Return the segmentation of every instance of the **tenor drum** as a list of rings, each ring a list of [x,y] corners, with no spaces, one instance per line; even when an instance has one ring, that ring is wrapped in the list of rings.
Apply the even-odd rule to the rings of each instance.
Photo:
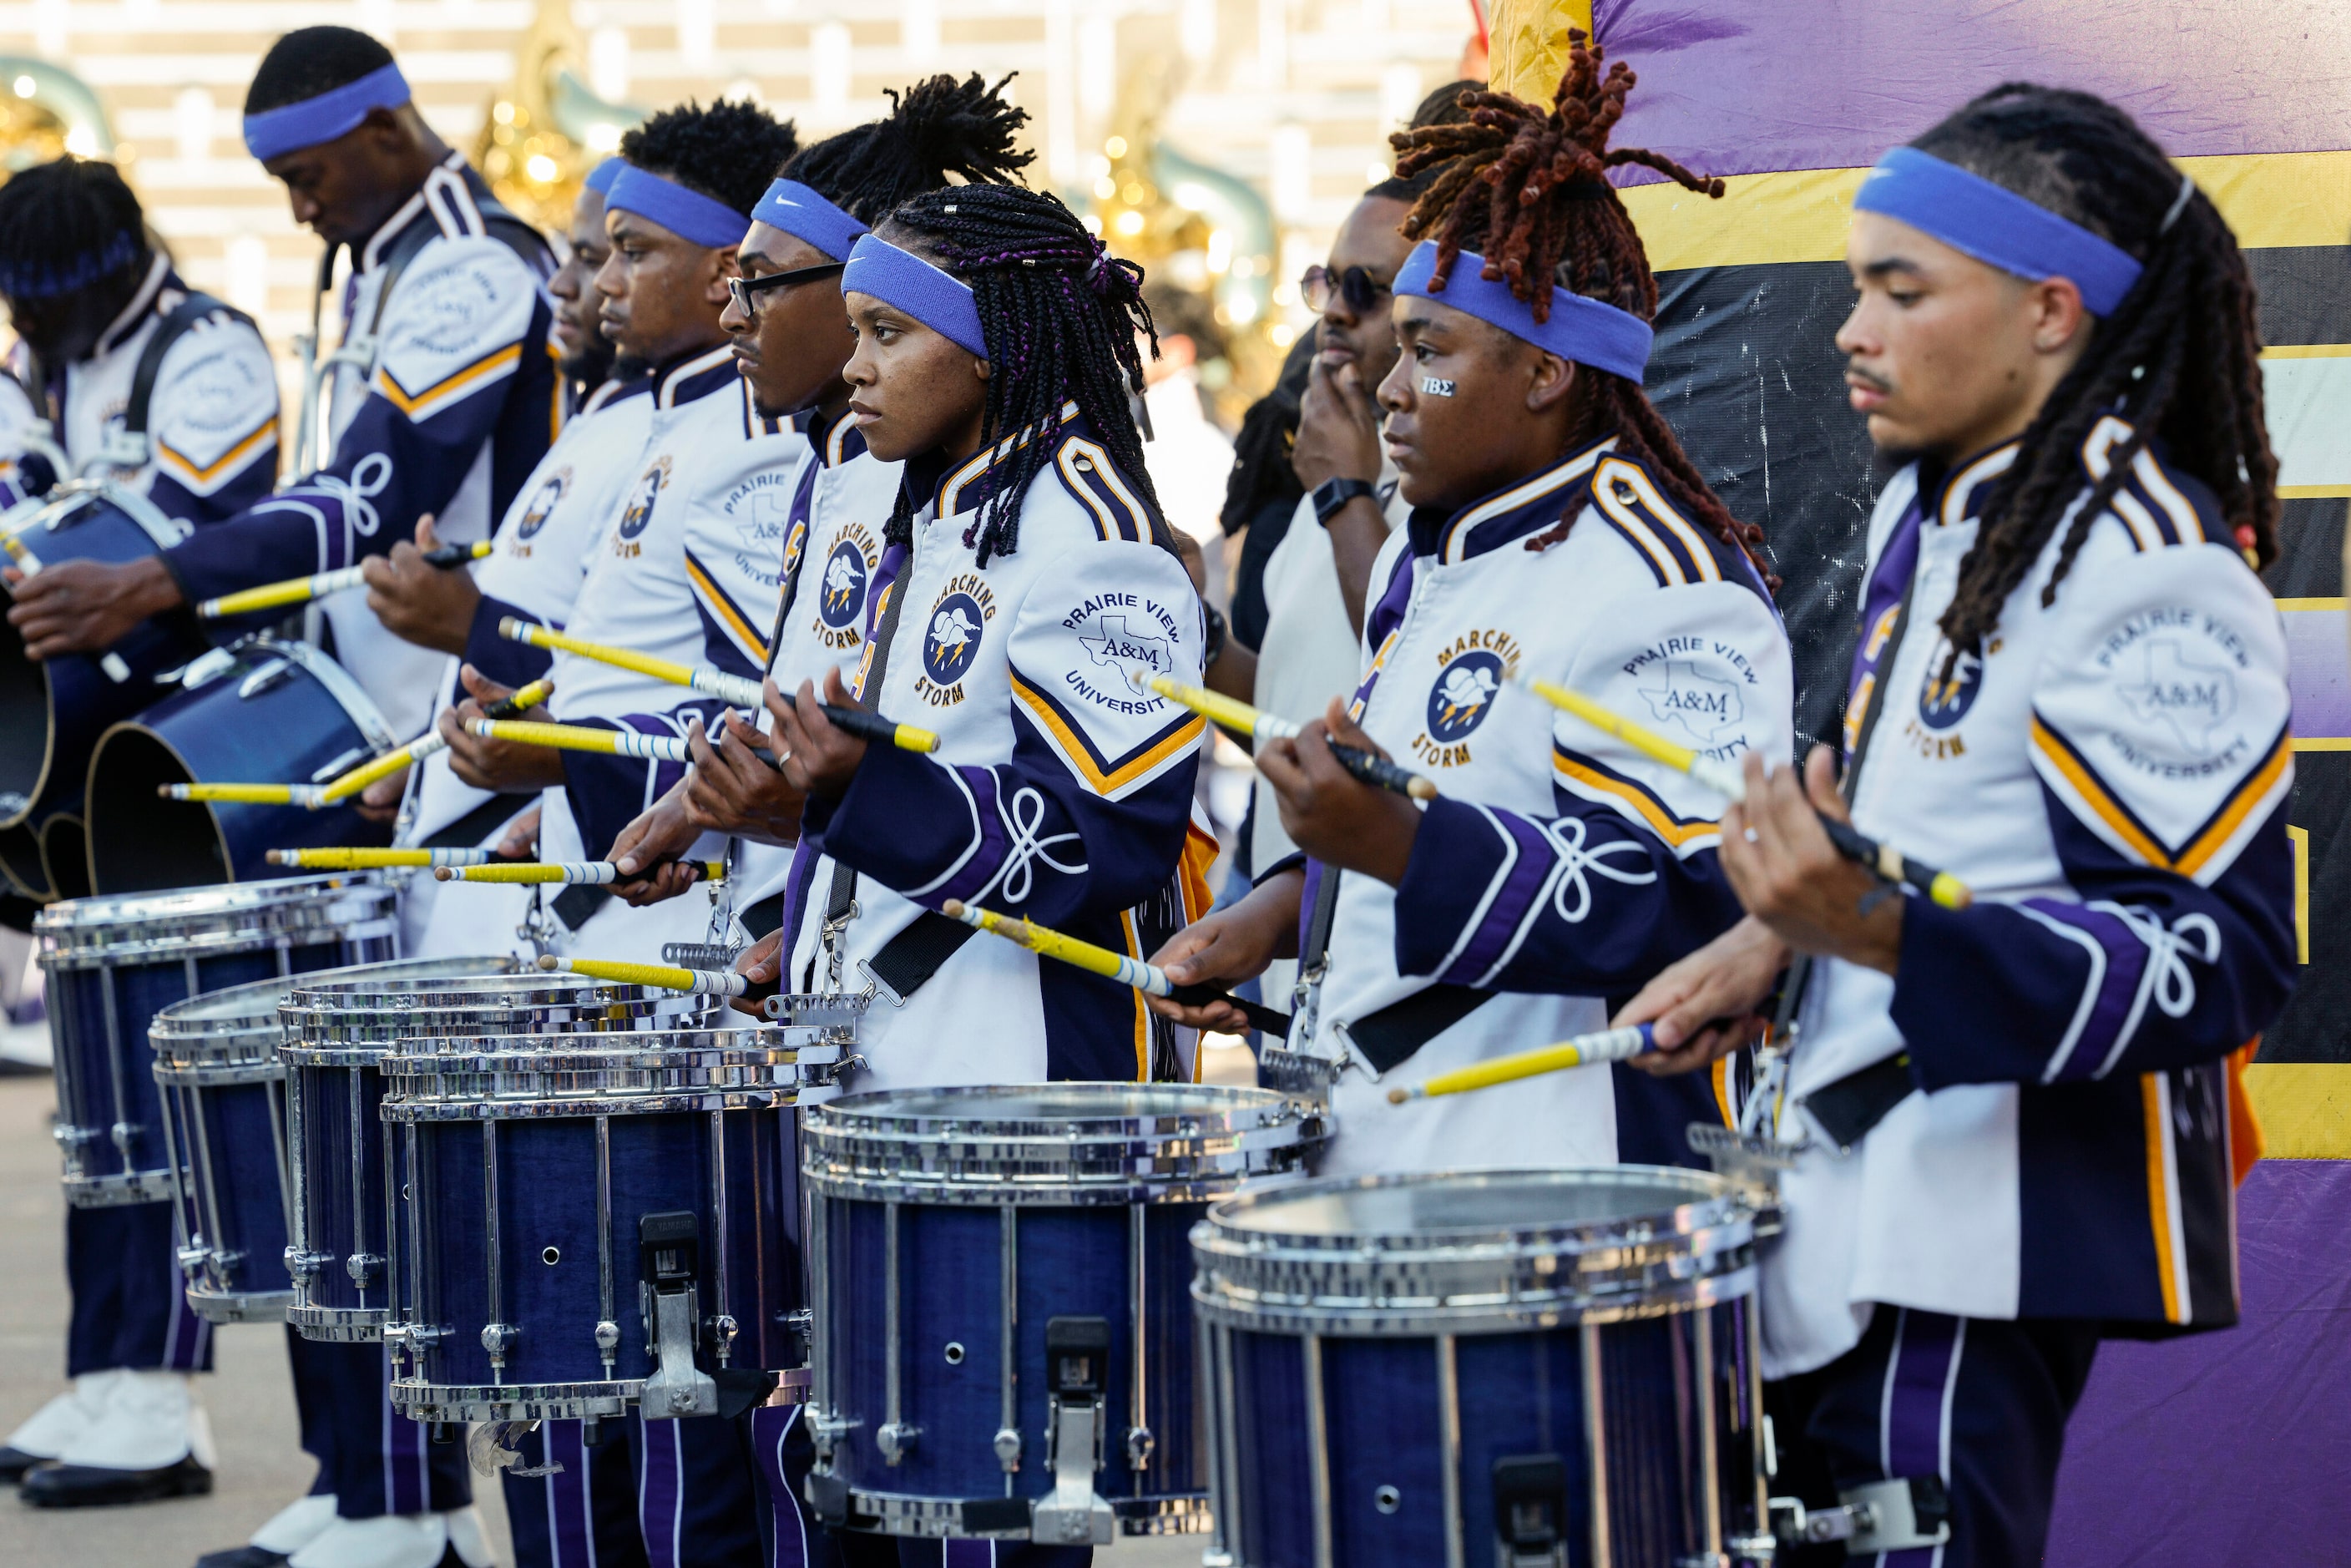
[[[817,1282],[810,1425],[818,1455],[809,1496],[831,1523],[889,1533],[1079,1542],[1207,1528],[1208,1460],[1204,1417],[1196,1404],[1187,1233],[1210,1201],[1234,1193],[1244,1179],[1297,1171],[1325,1130],[1320,1111],[1271,1091],[1207,1086],[1062,1082],[1026,1087],[872,1092],[806,1112],[801,1131]]]
[[[96,655],[71,654],[37,663],[26,656],[22,638],[0,617],[0,870],[30,896],[69,898],[88,894],[88,873],[79,841],[79,809],[88,761],[101,731],[156,700],[156,675],[202,654],[207,644],[192,618],[183,613],[142,622],[118,643]],[[18,546],[44,566],[78,559],[112,564],[145,559],[185,538],[186,527],[166,517],[144,497],[113,485],[68,484],[7,528]]]
[[[395,1313],[383,1336],[402,1365],[391,1384],[394,1407],[429,1422],[611,1417],[638,1402],[648,1418],[717,1413],[721,1383],[800,1367],[800,1280],[794,1247],[793,1106],[830,1096],[854,1037],[846,1030],[798,1027],[495,1037],[385,1057],[382,1115],[403,1170],[391,1243]]]
[[[1212,1408],[1217,1539],[1205,1561],[1228,1568],[1398,1568],[1501,1563],[1516,1568],[1688,1568],[1769,1555],[1763,1497],[1753,1252],[1756,1214],[1748,1191],[1704,1172],[1633,1166],[1608,1168],[1332,1179],[1242,1197],[1215,1207],[1192,1235],[1204,1382]]]
[[[85,818],[91,883],[101,894],[251,880],[269,875],[268,850],[387,842],[390,830],[365,821],[350,801],[314,810],[299,806],[160,800],[162,786],[193,783],[325,783],[397,744],[383,718],[352,677],[329,657],[307,644],[259,635],[206,655],[188,667],[182,690],[104,732],[90,758]]]
[[[400,1041],[412,1050],[441,1049],[487,1037],[692,1028],[710,1017],[720,998],[525,970],[519,959],[504,956],[415,960],[306,977],[282,1006],[291,1148],[291,1241],[284,1259],[294,1286],[286,1318],[304,1338],[324,1341],[379,1340],[390,1296],[387,1193],[401,1189],[397,1144],[386,1139],[379,1108],[384,1093],[379,1062]]]
[[[149,1030],[157,1014],[172,1005],[225,987],[391,956],[396,942],[395,891],[365,875],[334,874],[162,894],[93,898],[51,904],[34,919],[38,961],[46,972],[67,1198],[77,1207],[157,1201],[172,1197],[172,1162],[165,1143]]]

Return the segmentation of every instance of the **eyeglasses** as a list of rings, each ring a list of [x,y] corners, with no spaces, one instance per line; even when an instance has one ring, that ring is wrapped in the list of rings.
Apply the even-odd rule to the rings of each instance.
[[[1359,317],[1372,311],[1391,291],[1390,284],[1375,281],[1362,266],[1350,267],[1334,275],[1325,267],[1319,265],[1310,267],[1301,279],[1301,294],[1309,308],[1319,313],[1327,309],[1334,298],[1343,299],[1349,310]]]
[[[738,277],[727,278],[727,286],[732,304],[747,319],[756,319],[758,313],[756,296],[760,293],[841,274],[848,264],[844,261],[833,261],[816,266],[747,278]]]

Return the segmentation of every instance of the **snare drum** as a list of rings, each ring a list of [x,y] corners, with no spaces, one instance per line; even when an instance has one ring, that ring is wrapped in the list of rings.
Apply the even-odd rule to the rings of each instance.
[[[155,1015],[172,1004],[233,985],[389,956],[395,947],[395,891],[364,875],[334,874],[164,894],[95,898],[52,904],[36,915],[35,935],[46,979],[59,1111],[56,1134],[64,1152],[67,1200],[78,1207],[168,1199],[173,1192],[148,1032]]]
[[[284,1259],[295,1285],[286,1318],[304,1338],[323,1341],[379,1340],[389,1298],[387,1192],[400,1189],[395,1145],[385,1138],[379,1109],[384,1092],[379,1063],[397,1041],[415,1041],[417,1051],[489,1036],[689,1028],[707,1019],[722,1000],[569,975],[523,972],[520,959],[501,956],[415,960],[307,977],[282,1006],[291,1145],[291,1243]]]
[[[1040,1086],[865,1092],[805,1113],[802,1130],[817,1291],[810,1427],[818,1455],[809,1496],[830,1522],[898,1534],[1012,1539],[1066,1544],[1207,1529],[1208,1457],[1195,1387],[1187,1233],[1211,1200],[1232,1194],[1245,1178],[1297,1171],[1325,1127],[1314,1108],[1270,1090],[1060,1082]]]
[[[79,852],[78,809],[90,752],[103,729],[151,705],[159,694],[155,675],[200,655],[207,646],[192,619],[182,614],[141,622],[115,645],[96,655],[71,654],[36,663],[26,656],[22,637],[0,617],[0,870],[34,897],[70,897],[86,891],[86,861]],[[65,484],[10,532],[44,566],[79,559],[111,564],[145,559],[185,538],[187,527],[168,517],[143,497],[110,484]]]
[[[843,1030],[786,1028],[483,1038],[447,1050],[386,1056],[383,1117],[403,1169],[391,1245],[396,1315],[383,1337],[405,1364],[391,1384],[394,1408],[430,1422],[611,1417],[638,1401],[648,1418],[716,1414],[721,1378],[801,1365],[799,1273],[794,1248],[793,1105],[829,1096],[852,1040]]]
[[[266,856],[270,849],[385,843],[390,830],[365,821],[350,801],[312,810],[302,806],[168,800],[158,797],[160,786],[202,782],[324,783],[397,744],[381,716],[353,678],[330,658],[307,644],[261,635],[208,654],[188,667],[183,689],[104,732],[90,758],[85,818],[92,885],[102,894],[248,880],[270,874]]]
[[[1217,1541],[1204,1560],[1221,1568],[1417,1568],[1500,1563],[1528,1568],[1691,1568],[1769,1553],[1759,1428],[1761,1387],[1753,1291],[1755,1211],[1749,1192],[1705,1172],[1634,1166],[1605,1168],[1329,1179],[1220,1203],[1192,1234],[1204,1381],[1211,1406]]]

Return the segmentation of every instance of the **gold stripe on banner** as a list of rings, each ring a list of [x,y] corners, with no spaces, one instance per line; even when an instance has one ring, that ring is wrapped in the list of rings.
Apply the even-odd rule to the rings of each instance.
[[[2245,1086],[2262,1129],[2264,1159],[2351,1159],[2351,1063],[2256,1063],[2245,1069]]]
[[[1842,260],[1854,194],[1867,170],[1848,168],[1730,176],[1725,198],[1710,201],[1668,183],[1639,186],[1623,193],[1656,272],[1691,267]],[[2212,198],[2246,248],[2341,246],[2351,234],[2351,151],[2192,157],[2178,162]]]
[[[1492,87],[1536,104],[1550,104],[1566,73],[1569,57],[1568,28],[1574,27],[1592,34],[1592,0],[1492,0],[1489,10],[1489,81]]]

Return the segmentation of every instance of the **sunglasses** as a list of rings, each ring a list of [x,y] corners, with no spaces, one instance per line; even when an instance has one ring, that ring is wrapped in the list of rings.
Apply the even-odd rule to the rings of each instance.
[[[747,319],[756,319],[758,313],[757,296],[761,293],[841,274],[848,264],[843,261],[833,261],[815,266],[748,278],[735,277],[726,280],[732,304]]]
[[[1375,281],[1362,266],[1350,267],[1336,274],[1322,265],[1310,267],[1301,279],[1301,297],[1310,309],[1319,313],[1327,309],[1334,298],[1343,299],[1351,313],[1360,316],[1372,311],[1391,291],[1390,284]]]

